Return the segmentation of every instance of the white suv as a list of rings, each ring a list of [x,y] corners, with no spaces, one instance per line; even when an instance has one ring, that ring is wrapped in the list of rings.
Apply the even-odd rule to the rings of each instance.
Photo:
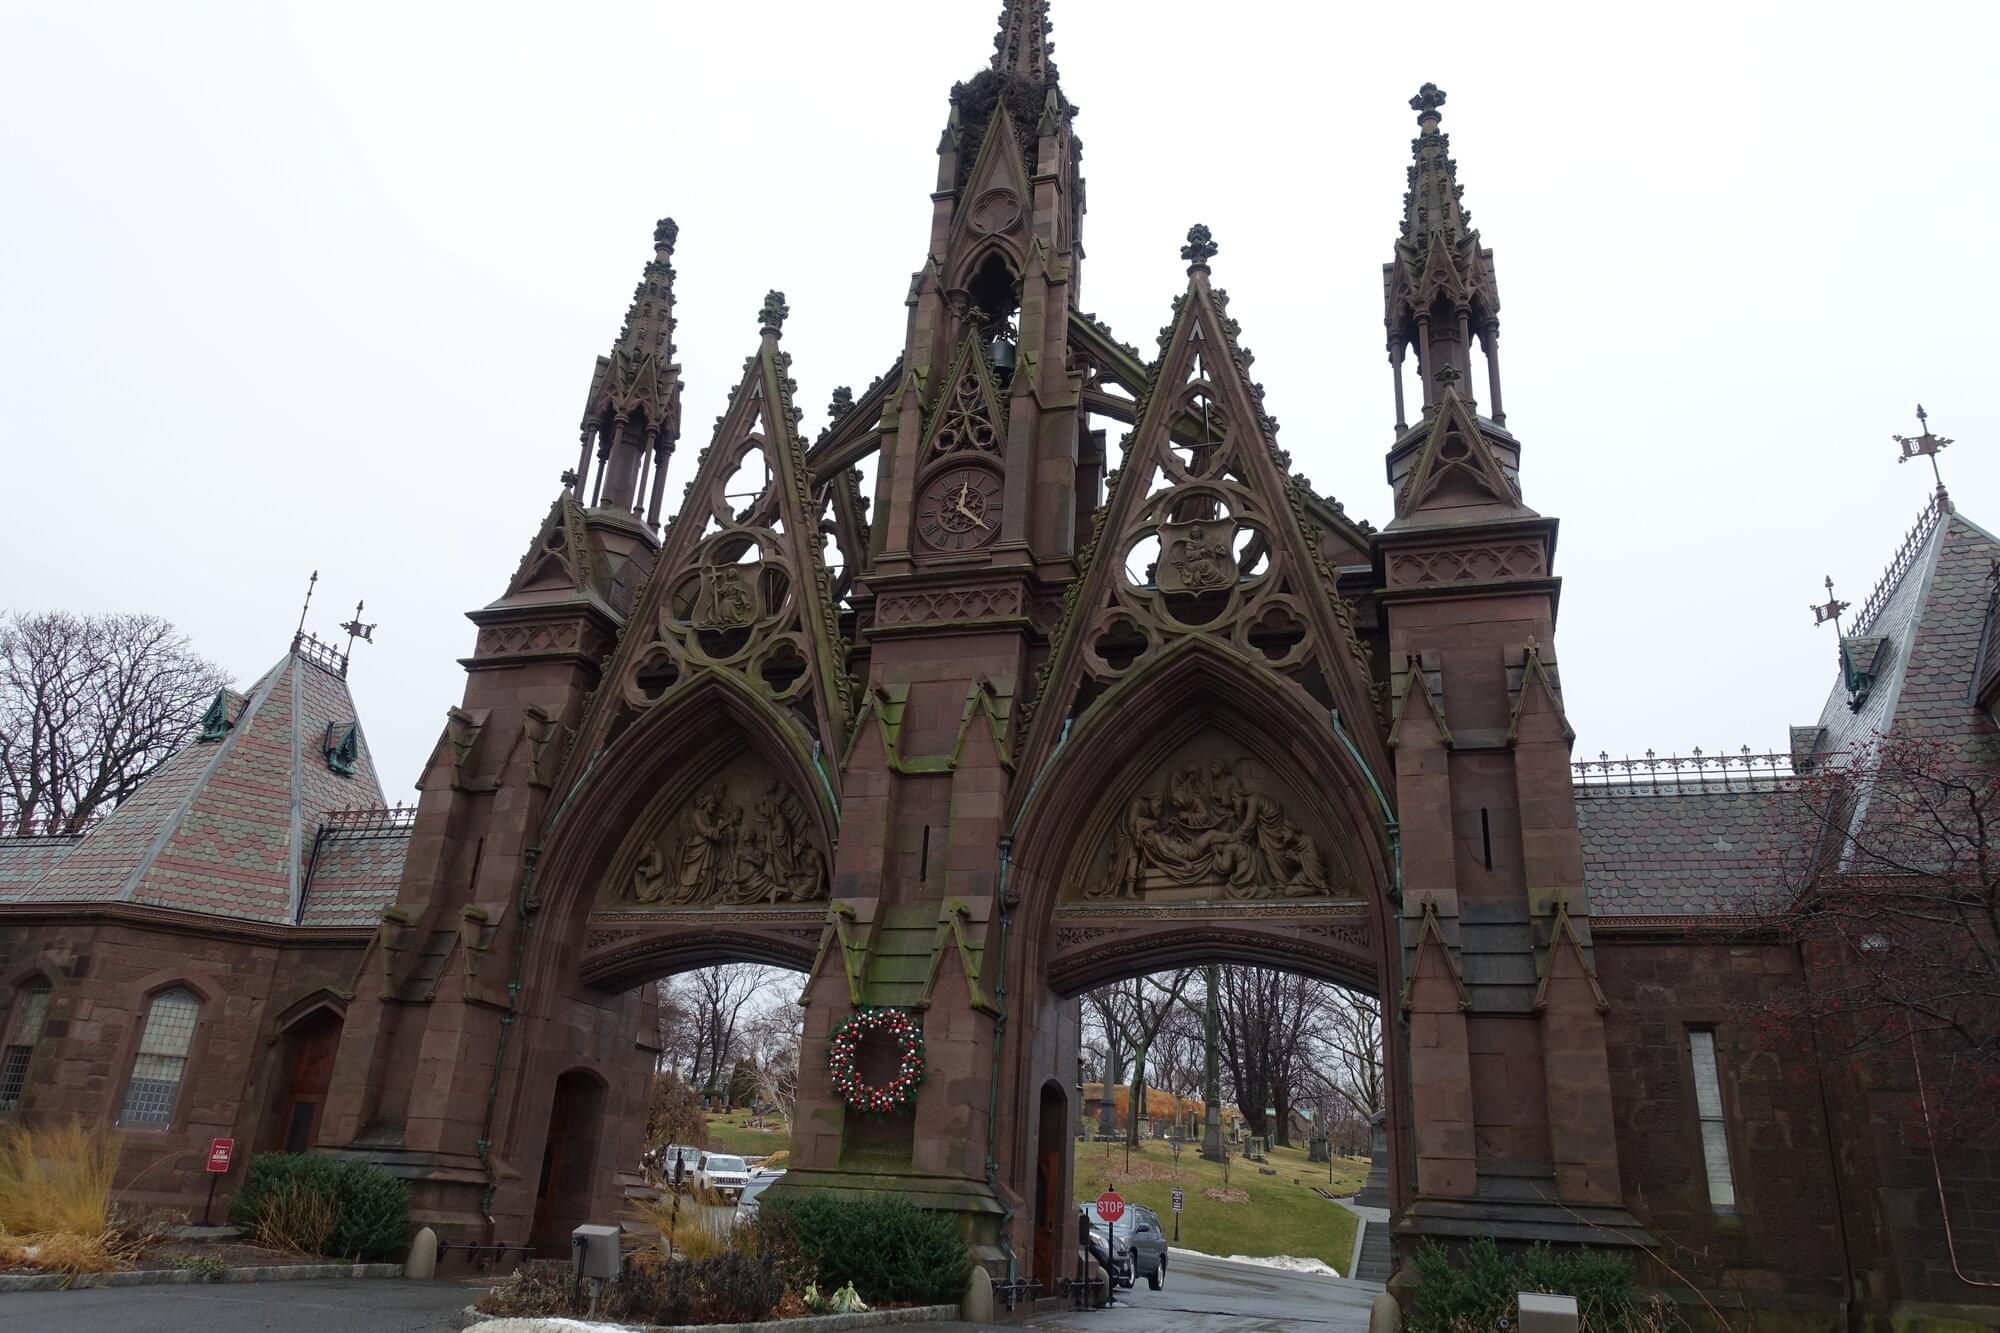
[[[746,1162],[739,1156],[702,1152],[693,1172],[693,1182],[697,1189],[715,1192],[732,1198],[740,1194],[750,1177]]]

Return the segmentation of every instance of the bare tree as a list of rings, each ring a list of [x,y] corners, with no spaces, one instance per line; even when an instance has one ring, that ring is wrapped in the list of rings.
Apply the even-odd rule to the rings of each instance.
[[[1319,1025],[1330,987],[1303,976],[1257,967],[1229,966],[1222,968],[1218,1021],[1219,1056],[1233,1086],[1238,1107],[1252,1131],[1289,1147],[1291,1111],[1309,1055],[1312,1031]],[[1276,1123],[1264,1114],[1267,1107],[1275,1111]]]
[[[753,1056],[749,1048],[752,1023],[783,997],[797,998],[796,978],[785,969],[750,963],[729,963],[694,970],[661,983],[660,1000],[662,1057],[677,1068],[685,1067],[687,1084],[705,1097],[728,1099],[737,1060]]]
[[[1366,1122],[1383,1107],[1381,1009],[1373,997],[1337,986],[1329,986],[1307,1032],[1307,1059],[1301,1072],[1301,1087],[1315,1093],[1325,1118],[1339,1105]]]
[[[1806,968],[1784,1002],[1764,1006],[1758,1020],[1775,1033],[1809,1039],[1819,1051],[1894,1066],[1897,1077],[1914,1077],[1927,1132],[1940,1138],[1987,1139],[2000,1125],[2000,757],[1980,738],[1964,744],[1912,737],[1878,738],[1785,784],[1786,852],[1765,890],[1757,924],[1798,946]]]
[[[753,1016],[746,1025],[746,1037],[754,1067],[758,1097],[774,1106],[789,1126],[792,1122],[795,1108],[802,1039],[803,1015],[798,1003],[800,987],[793,985],[789,995]]]
[[[1101,987],[1085,994],[1086,1012],[1095,1021],[1107,1051],[1104,1106],[1111,1105],[1114,1072],[1122,1072],[1124,1057],[1129,1053],[1132,1075],[1126,1130],[1128,1144],[1136,1145],[1146,1113],[1146,1072],[1151,1047],[1161,1027],[1176,1006],[1194,972],[1190,968],[1159,977],[1143,976]]]
[[[229,681],[224,670],[192,653],[184,636],[163,619],[139,614],[84,616],[53,610],[45,613],[12,613],[0,619],[0,828],[18,833],[79,831],[97,813],[117,806],[192,737],[207,704]]]

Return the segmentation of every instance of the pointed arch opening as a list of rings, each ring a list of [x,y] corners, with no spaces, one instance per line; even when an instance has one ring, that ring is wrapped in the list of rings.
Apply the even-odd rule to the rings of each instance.
[[[529,973],[575,975],[584,955],[612,942],[605,932],[634,938],[685,917],[700,916],[709,930],[735,928],[762,935],[776,923],[796,930],[795,916],[819,920],[838,820],[823,756],[796,714],[772,703],[736,674],[709,669],[697,673],[620,735],[565,797],[544,842],[534,882],[545,920],[530,943]]]

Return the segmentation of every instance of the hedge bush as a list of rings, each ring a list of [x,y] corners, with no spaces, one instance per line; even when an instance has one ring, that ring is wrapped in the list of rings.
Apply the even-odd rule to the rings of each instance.
[[[230,1209],[230,1221],[256,1231],[278,1199],[310,1193],[331,1201],[334,1223],[324,1245],[326,1255],[358,1262],[402,1259],[409,1241],[408,1185],[372,1164],[334,1159],[311,1154],[265,1153],[251,1158],[244,1183]]]
[[[964,1290],[973,1260],[949,1219],[897,1197],[850,1199],[814,1192],[790,1197],[765,1197],[761,1209],[759,1232],[766,1255],[790,1270],[795,1282],[816,1281],[822,1289],[835,1289],[851,1282],[866,1302],[957,1303]]]
[[[1524,1290],[1576,1297],[1582,1333],[1636,1333],[1661,1327],[1667,1320],[1662,1306],[1642,1300],[1633,1288],[1631,1268],[1623,1259],[1597,1250],[1539,1245],[1517,1255],[1503,1256],[1492,1239],[1483,1236],[1467,1246],[1456,1264],[1451,1254],[1431,1241],[1421,1244],[1413,1257],[1405,1304],[1407,1333],[1460,1333],[1467,1329],[1495,1329],[1503,1318],[1516,1323],[1515,1299]]]

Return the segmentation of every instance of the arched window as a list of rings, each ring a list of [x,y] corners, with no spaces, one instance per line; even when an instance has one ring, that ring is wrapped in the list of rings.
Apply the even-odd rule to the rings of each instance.
[[[200,1007],[200,999],[189,989],[176,987],[155,994],[148,1008],[119,1120],[123,1124],[166,1125],[171,1121],[178,1099]]]
[[[20,989],[4,1049],[0,1054],[0,1112],[11,1111],[16,1107],[24,1090],[29,1063],[42,1032],[50,1000],[51,984],[45,977],[35,977]]]

